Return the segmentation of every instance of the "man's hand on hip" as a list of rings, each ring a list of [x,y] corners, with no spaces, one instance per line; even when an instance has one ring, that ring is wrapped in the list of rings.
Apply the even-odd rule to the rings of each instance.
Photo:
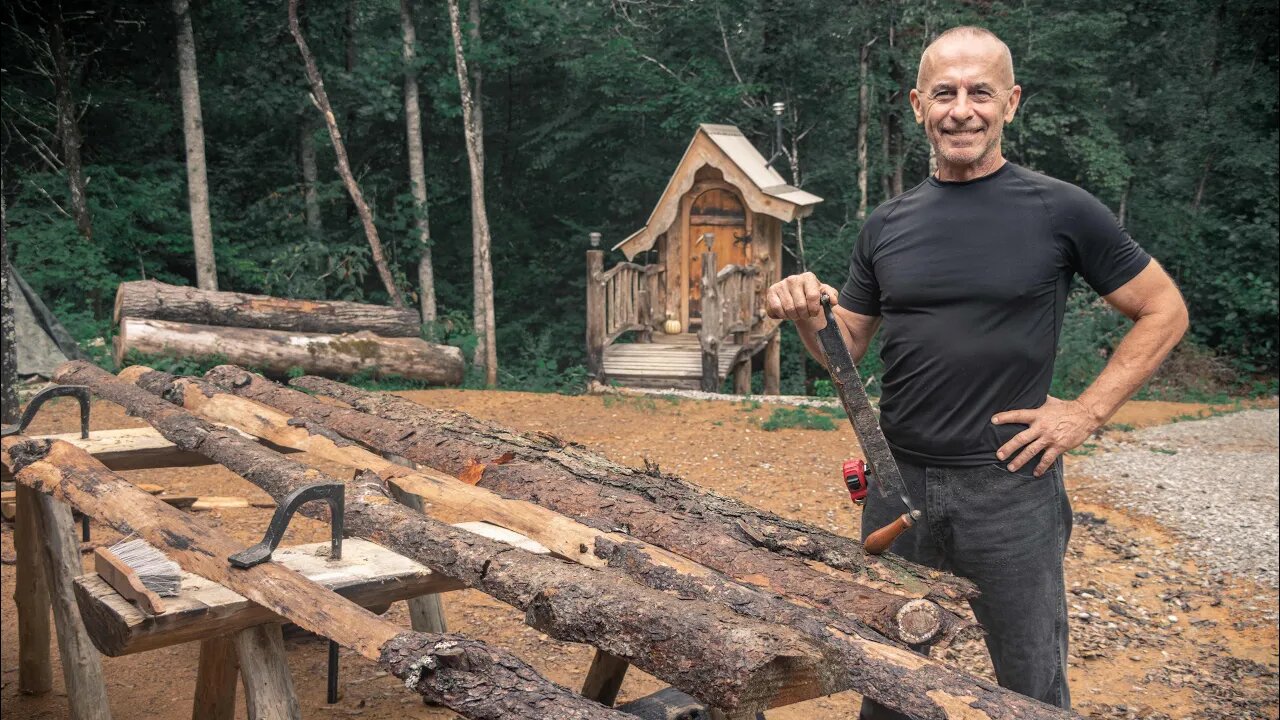
[[[776,319],[789,319],[793,321],[799,321],[822,316],[821,296],[826,293],[834,304],[839,293],[833,287],[820,283],[813,273],[806,272],[801,274],[789,276],[769,287],[766,293],[766,310],[769,317]]]
[[[1003,461],[1009,460],[1008,471],[1017,471],[1043,450],[1043,456],[1033,472],[1036,477],[1043,475],[1061,455],[1083,443],[1101,424],[1095,415],[1078,401],[1066,401],[1049,396],[1041,407],[1036,409],[1015,410],[998,413],[992,419],[993,424],[1026,424],[1027,428],[1015,436],[997,451],[997,458]]]

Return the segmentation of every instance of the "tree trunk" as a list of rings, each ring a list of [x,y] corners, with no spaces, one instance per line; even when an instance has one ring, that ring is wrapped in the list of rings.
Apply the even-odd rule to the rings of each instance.
[[[965,676],[927,658],[891,645],[877,643],[855,634],[819,641],[822,647],[837,648],[835,672],[843,675],[853,689],[893,709],[929,718],[1064,718],[1073,716],[998,687],[992,683]],[[236,368],[224,366],[210,372],[210,378],[240,394],[262,401],[264,389],[288,392]],[[608,548],[606,543],[596,542],[596,554],[609,558],[610,566],[617,567],[630,561],[630,553],[640,550],[633,542],[620,549]],[[524,464],[519,458],[508,464],[477,462],[468,479],[474,481],[478,475],[481,488],[490,474],[505,467],[518,467]],[[351,415],[351,410],[312,400],[310,407],[328,407],[335,411],[320,419],[333,429],[350,428],[332,420],[340,416],[359,424],[360,419]],[[652,581],[669,583],[665,587],[679,595],[693,591],[681,583],[679,575],[659,569]],[[798,622],[802,633],[818,637],[811,620],[795,621],[795,615],[773,615],[780,625]],[[561,448],[567,451],[562,459],[567,465],[583,462],[571,448]],[[643,508],[637,506],[629,519],[636,520],[647,514]],[[467,422],[467,418],[460,413],[448,414],[454,422]],[[600,468],[579,464],[583,472],[601,472]],[[374,427],[378,419],[365,415],[364,425]],[[620,527],[619,522],[593,523],[598,527]],[[199,389],[171,393],[189,398]],[[563,485],[550,492],[557,495],[571,491]],[[632,536],[637,525],[624,523]],[[308,414],[288,409],[290,413],[302,418]],[[405,435],[405,423],[401,423],[399,435]],[[291,393],[290,398],[298,400],[302,393]],[[782,592],[785,588],[771,587],[771,592]],[[632,504],[620,496],[618,504]],[[482,449],[489,452],[501,442]]]
[[[292,299],[242,293],[204,291],[186,286],[176,286],[154,281],[133,281],[119,284],[115,302],[114,319],[118,324],[126,318],[142,318],[213,325],[324,333],[351,333],[365,331],[386,337],[419,337],[419,322],[416,312],[410,309],[341,301]]]
[[[591,643],[716,706],[728,709],[760,710],[849,687],[849,678],[830,669],[832,658],[797,632],[775,625],[748,621],[719,606],[693,601],[684,601],[631,582],[624,577],[525,552],[428,518],[392,500],[375,474],[362,472],[346,489],[346,528],[348,535],[372,541],[525,611],[528,624],[560,640]],[[98,396],[124,406],[131,414],[146,420],[170,440],[212,458],[280,500],[301,486],[335,480],[232,432],[216,427],[86,362],[65,362],[55,374],[59,383],[88,385]],[[325,509],[310,505],[302,513],[327,519]],[[883,651],[911,653],[886,646]]]
[[[460,100],[463,112],[464,132],[470,171],[473,248],[473,322],[478,341],[474,362],[484,366],[486,385],[493,386],[497,384],[497,366],[492,269],[490,254],[491,241],[484,192],[484,171],[483,118],[479,83],[482,79],[479,68],[469,74],[463,46],[458,0],[447,0],[456,71],[460,92]],[[478,0],[472,0],[471,10],[472,26],[469,33],[473,43],[479,42]]]
[[[86,182],[84,177],[81,153],[82,139],[78,125],[76,105],[72,90],[72,74],[70,56],[63,32],[60,13],[51,24],[50,48],[54,64],[55,105],[58,136],[62,151],[62,159],[66,170],[73,216],[79,233],[87,241],[92,241],[93,237],[91,216],[87,204]]]
[[[49,493],[125,533],[135,532],[185,569],[216,582],[311,631],[322,634],[378,663],[421,695],[471,718],[545,718],[550,711],[557,717],[621,720],[627,716],[586,700],[551,683],[514,656],[465,637],[407,632],[274,562],[247,569],[233,569],[225,558],[243,548],[243,544],[197,517],[168,506],[131,485],[68,443],[33,440],[17,436],[3,439],[4,460],[22,483]]]
[[[324,118],[335,153],[339,172],[358,212],[371,250],[371,257],[394,307],[405,307],[404,299],[396,286],[385,257],[372,214],[352,173],[341,133],[327,95],[318,67],[300,28],[297,12],[299,0],[288,0],[289,29],[302,55],[314,103]]]
[[[858,169],[857,180],[859,195],[856,216],[857,220],[864,220],[867,214],[868,198],[868,159],[867,136],[869,120],[869,99],[868,76],[871,46],[876,40],[872,39],[861,46],[859,66],[859,98],[857,144],[857,159]]]
[[[386,410],[400,418],[398,422],[321,402],[306,394],[282,388],[243,371],[223,366],[208,373],[217,385],[300,418],[324,423],[336,432],[367,445],[456,476],[463,473],[482,488],[547,507],[594,528],[627,528],[629,535],[685,557],[739,580],[860,621],[888,637],[913,643],[941,640],[963,628],[963,621],[935,607],[937,621],[929,628],[915,624],[918,619],[897,616],[907,599],[872,588],[878,568],[867,562],[862,577],[836,578],[789,558],[780,557],[739,538],[764,535],[752,527],[749,520],[718,515],[712,503],[722,498],[698,492],[676,480],[639,473],[552,440],[522,436],[499,427],[479,422],[461,414]],[[303,385],[340,400],[359,403],[361,392],[348,386],[310,379]],[[478,475],[473,463],[488,463],[509,453],[520,462],[485,465]],[[930,590],[917,580],[911,589],[919,596]]]
[[[312,134],[313,126],[309,115],[304,115],[299,118],[299,158],[303,180],[304,217],[308,236],[313,243],[323,243],[323,227],[317,189],[318,175],[316,149]]]
[[[721,603],[746,616],[793,627],[842,654],[848,654],[846,636],[856,635],[875,640],[883,639],[866,631],[866,627],[839,614],[792,603],[734,582],[722,574],[621,533],[603,531],[573,521],[543,507],[524,501],[508,499],[430,469],[414,470],[385,459],[357,445],[335,441],[335,429],[280,412],[253,401],[233,396],[205,381],[131,368],[120,375],[153,393],[160,395],[208,420],[233,427],[272,443],[357,469],[370,469],[399,491],[428,502],[434,516],[444,515],[450,520],[480,520],[525,534],[560,555],[590,567],[614,567],[638,582],[660,590],[676,590],[681,596]],[[909,636],[913,642],[926,642],[942,629],[942,616],[930,601],[869,593],[869,598],[880,602],[865,605],[864,617],[874,617],[873,624],[893,627],[897,637]]]
[[[456,385],[462,382],[464,367],[461,350],[455,347],[429,343],[419,338],[385,338],[366,332],[338,335],[190,324],[156,320],[125,318],[114,340],[115,361],[120,365],[130,350],[149,355],[174,355],[182,357],[223,357],[240,364],[251,365],[278,376],[283,376],[297,368],[318,374],[346,377],[361,372],[373,372],[380,376],[397,376],[439,385]]]
[[[20,410],[17,389],[16,327],[11,282],[9,251],[7,243],[7,205],[2,191],[0,194],[0,424],[6,425],[16,423],[20,416]]]
[[[194,38],[188,0],[173,0],[173,9],[177,22],[176,40],[183,113],[183,123],[186,152],[189,202],[196,264],[197,286],[205,290],[217,290],[218,286],[210,216],[208,183],[206,169],[205,146]]]
[[[437,313],[432,261],[421,115],[415,62],[416,48],[416,34],[410,0],[400,0],[402,38],[402,57],[404,65],[404,100],[410,181],[416,216],[415,221],[420,249],[418,273],[422,322],[429,325],[435,322]]]

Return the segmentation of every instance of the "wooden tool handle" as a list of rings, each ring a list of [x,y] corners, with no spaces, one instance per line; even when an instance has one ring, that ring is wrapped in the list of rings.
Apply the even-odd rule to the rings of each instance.
[[[864,550],[871,555],[879,555],[886,551],[896,539],[900,535],[907,529],[914,525],[914,522],[909,514],[904,513],[890,524],[870,534],[864,542]]]
[[[114,589],[122,596],[137,603],[146,614],[155,615],[163,613],[165,609],[163,602],[158,595],[144,586],[137,573],[107,548],[99,547],[94,550],[95,571]]]

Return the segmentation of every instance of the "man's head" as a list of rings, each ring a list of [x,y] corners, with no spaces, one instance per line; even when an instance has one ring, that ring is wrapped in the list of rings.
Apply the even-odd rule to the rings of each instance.
[[[916,86],[910,93],[910,100],[918,123],[924,124],[927,135],[937,153],[940,177],[957,179],[980,176],[996,169],[1002,163],[1001,136],[1004,124],[1013,120],[1022,91],[1015,83],[1011,54],[1007,46],[991,32],[981,28],[964,26],[950,29],[942,34],[927,47],[921,57]]]

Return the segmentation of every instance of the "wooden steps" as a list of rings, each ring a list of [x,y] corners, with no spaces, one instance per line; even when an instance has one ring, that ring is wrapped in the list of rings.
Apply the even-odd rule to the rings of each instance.
[[[607,378],[624,386],[651,387],[698,388],[702,372],[702,355],[695,336],[691,336],[695,342],[669,342],[614,344],[605,348],[603,366]],[[719,375],[726,378],[730,373],[743,345],[728,344],[721,347],[719,359]]]

